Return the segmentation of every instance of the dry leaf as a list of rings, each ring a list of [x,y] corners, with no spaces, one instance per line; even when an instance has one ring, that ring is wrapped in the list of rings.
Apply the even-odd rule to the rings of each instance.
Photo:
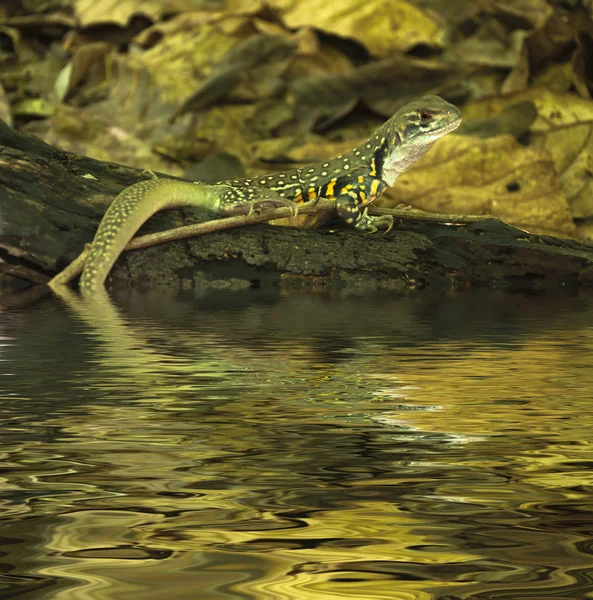
[[[517,30],[509,32],[505,26],[494,20],[487,20],[473,35],[458,42],[447,54],[449,60],[475,65],[502,68],[514,68],[519,64],[527,31]]]
[[[197,28],[183,28],[180,18],[175,29],[154,46],[144,51],[122,54],[113,52],[105,57],[105,73],[103,79],[97,79],[92,82],[103,95],[103,100],[85,106],[82,122],[91,124],[75,131],[62,111],[50,122],[51,128],[45,139],[63,148],[124,164],[163,171],[179,170],[173,163],[165,163],[157,153],[180,160],[185,157],[178,155],[187,148],[188,158],[201,154],[200,147],[221,147],[232,153],[237,146],[242,146],[242,157],[248,155],[247,141],[240,134],[246,127],[242,120],[239,126],[235,118],[225,117],[221,123],[220,111],[198,126],[198,136],[188,132],[188,127],[193,127],[191,118],[181,118],[172,128],[167,121],[180,103],[196,89],[211,69],[240,38],[229,35],[226,28],[230,20],[207,23]],[[74,102],[92,95],[94,89],[87,85],[79,90],[72,100]],[[191,145],[179,144],[175,137],[192,139]],[[110,154],[106,156],[112,133],[115,137]],[[250,23],[247,18],[242,18],[243,25]],[[222,127],[229,127],[232,135]]]
[[[353,141],[329,142],[318,136],[311,135],[306,138],[304,143],[296,145],[293,137],[278,138],[263,140],[252,143],[251,147],[256,155],[262,160],[272,163],[294,163],[305,165],[316,163],[345,153],[351,150],[360,140]]]
[[[221,104],[238,89],[242,98],[252,100],[269,95],[278,85],[280,75],[286,70],[290,58],[297,48],[297,43],[286,36],[278,35],[255,34],[229,49],[223,57],[214,67],[208,78],[184,101],[171,118],[173,120],[186,112],[198,112],[216,104]]]
[[[522,147],[512,136],[502,136],[484,141],[473,138],[452,135],[440,140],[431,151],[413,167],[399,178],[397,184],[380,205],[385,206],[395,206],[402,203],[422,210],[455,214],[488,214],[533,233],[550,234],[562,237],[576,237],[576,232],[565,196],[559,179],[555,172],[552,157],[545,149]]]
[[[534,29],[539,29],[545,26],[545,25],[553,14],[553,10],[547,0],[493,0],[492,4],[495,13],[501,13],[515,20],[524,20]]]
[[[256,133],[250,123],[257,105],[228,105],[226,106],[214,107],[200,116],[196,123],[194,136],[203,138],[215,143],[216,147],[241,159],[243,164],[250,165],[257,161],[251,145],[256,140]]]
[[[506,78],[501,87],[501,94],[507,94],[520,91],[527,88],[530,76],[529,59],[528,53],[526,47],[523,46],[522,51],[515,66]]]
[[[63,101],[84,79],[92,68],[103,68],[104,63],[103,58],[110,52],[112,48],[110,44],[103,42],[95,42],[80,46],[76,50],[67,66],[63,69],[56,80],[54,87],[54,92],[57,99]]]
[[[126,27],[133,16],[141,15],[153,20],[158,20],[165,15],[170,15],[191,10],[192,6],[190,0],[144,0],[140,2],[136,0],[74,0],[74,12],[81,26],[87,27],[103,23],[114,23],[122,27]]]
[[[217,10],[221,10],[229,14],[240,14],[244,15],[257,13],[266,7],[266,0],[223,0],[220,2],[215,2]]]
[[[431,47],[442,47],[444,43],[444,25],[434,13],[422,10],[408,0],[342,0],[338,2],[323,0],[268,0],[268,5],[279,12],[283,21],[289,28],[312,27],[328,33],[355,40],[368,49],[371,54],[381,57],[387,56],[395,52],[405,52],[418,45],[425,45]]]
[[[452,2],[451,0],[414,0],[414,4],[424,10],[433,12],[441,17],[446,22],[450,25],[456,25],[460,23],[468,22],[481,13],[484,9],[483,3],[472,0],[465,0]]]
[[[300,30],[294,38],[299,44],[299,48],[287,71],[286,76],[290,82],[302,77],[317,77],[344,74],[353,70],[352,61],[339,49],[320,42],[317,33],[310,29],[306,28]]]
[[[12,118],[12,113],[9,100],[6,95],[4,88],[0,82],[0,119],[7,123],[11,127],[13,123]]]
[[[573,85],[573,68],[571,63],[552,63],[547,65],[540,71],[532,76],[531,82],[531,86],[535,88],[546,89],[556,93],[564,93],[569,92]]]
[[[324,118],[321,127],[326,127],[350,112],[359,100],[387,118],[392,116],[397,109],[413,99],[426,94],[445,93],[448,87],[456,85],[460,79],[460,74],[452,67],[435,60],[425,60],[399,55],[392,58],[368,63],[344,73],[329,74],[320,76],[298,78],[289,84],[289,98],[301,130],[308,131],[320,118]]]
[[[534,137],[534,146],[548,149],[553,159],[555,168],[559,175],[574,218],[582,219],[593,216],[593,122],[585,122],[551,129]]]
[[[214,23],[221,20],[220,16],[206,11],[196,11],[192,12],[179,14],[165,21],[154,24],[138,33],[133,39],[134,44],[147,48],[151,48],[160,43],[163,39],[167,40],[171,36],[185,32],[195,32],[205,25]],[[240,18],[231,21],[239,21],[240,25],[245,25],[244,19]]]
[[[589,242],[593,241],[593,219],[590,219],[583,222],[577,222],[576,226],[578,233],[580,239],[586,240]]]
[[[483,138],[495,137],[499,135],[510,134],[518,140],[522,139],[530,130],[530,127],[537,117],[537,111],[532,101],[523,101],[509,106],[505,106],[499,113],[493,116],[479,119],[471,119],[465,118],[456,133],[475,136]]]
[[[134,132],[113,124],[111,119],[104,117],[90,115],[88,111],[63,105],[59,105],[50,121],[51,128],[46,136],[46,141],[64,150],[91,157],[100,160],[106,160],[140,168],[180,175],[182,170],[153,152],[152,144],[138,137]]]
[[[532,88],[526,91],[506,96],[495,96],[467,104],[463,111],[464,119],[484,118],[496,115],[506,107],[524,101],[533,102],[539,117],[534,121],[531,127],[531,132],[545,132],[554,127],[576,124],[585,121],[593,121],[593,103],[589,100],[567,93],[559,93],[545,88]]]
[[[40,118],[53,116],[55,109],[52,104],[41,98],[28,98],[18,102],[13,106],[12,111],[13,115],[16,116],[23,117],[23,116]]]
[[[556,93],[550,90],[540,89],[531,89],[519,94],[512,95],[507,99],[493,98],[468,105],[464,110],[464,116],[492,113],[499,110],[507,102],[521,100],[530,100],[536,108],[538,116],[531,126],[533,148],[547,150],[551,156],[555,172],[559,174],[560,181],[574,218],[580,219],[593,216],[593,143],[592,139],[593,121],[593,104],[590,100],[566,93]]]
[[[566,53],[574,44],[574,40],[577,34],[577,30],[565,14],[560,14],[552,10],[548,19],[530,33],[526,41],[532,67],[536,68],[548,61],[559,60],[563,60]],[[509,2],[515,2],[515,0],[509,0]]]

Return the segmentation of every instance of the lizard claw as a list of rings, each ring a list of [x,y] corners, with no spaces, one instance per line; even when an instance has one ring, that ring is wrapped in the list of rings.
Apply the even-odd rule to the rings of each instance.
[[[291,200],[278,197],[274,197],[270,198],[264,198],[255,200],[249,204],[249,211],[247,216],[251,216],[256,210],[268,208],[288,207],[291,212],[291,218],[297,217],[299,212],[299,205],[292,201]]]
[[[368,218],[373,218],[373,220],[369,230],[366,232],[370,234],[375,233],[380,229],[384,229],[383,234],[387,234],[393,228],[394,224],[394,220],[392,215],[381,215],[375,218],[371,217]]]
[[[358,229],[365,231],[365,233],[370,234],[376,233],[380,229],[385,229],[384,234],[388,233],[394,227],[394,219],[392,215],[369,216],[368,212],[368,208],[365,208],[359,220],[355,226]]]
[[[299,205],[296,203],[290,200],[284,200],[283,205],[288,207],[289,209],[290,207],[291,214],[291,218],[295,218],[298,216],[299,210]]]
[[[387,227],[386,227],[384,232],[383,233],[384,235],[391,231],[394,225],[394,217],[391,215],[381,215],[381,216],[377,218],[379,219],[381,224],[387,224]]]

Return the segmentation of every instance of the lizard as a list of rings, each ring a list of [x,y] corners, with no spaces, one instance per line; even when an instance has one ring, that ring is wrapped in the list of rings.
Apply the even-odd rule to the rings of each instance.
[[[457,128],[461,122],[461,114],[458,108],[437,96],[425,96],[403,106],[369,138],[351,151],[324,162],[275,174],[221,182],[213,184],[156,178],[138,182],[124,189],[108,208],[94,237],[80,280],[80,292],[89,297],[103,283],[116,259],[139,228],[150,216],[165,208],[196,206],[221,216],[249,214],[256,208],[290,206],[292,216],[268,221],[272,225],[306,228],[322,225],[336,213],[348,224],[361,231],[372,233],[380,229],[390,230],[394,224],[392,215],[370,216],[367,207],[396,182],[397,178],[429,150],[438,139]],[[298,206],[321,198],[331,200],[332,210],[309,215],[298,215]]]

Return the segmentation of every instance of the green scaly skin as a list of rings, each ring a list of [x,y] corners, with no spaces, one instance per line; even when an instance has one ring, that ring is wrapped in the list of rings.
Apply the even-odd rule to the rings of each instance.
[[[123,190],[116,198],[104,215],[94,239],[80,281],[80,288],[83,295],[89,296],[102,285],[116,259],[139,228],[150,216],[165,208],[195,206],[222,216],[249,214],[254,208],[289,206],[294,209],[292,217],[268,222],[274,225],[305,227],[319,226],[332,215],[298,215],[298,205],[323,198],[333,201],[336,213],[356,229],[372,233],[380,229],[390,230],[394,219],[387,215],[375,217],[368,215],[367,207],[389,187],[441,137],[457,128],[461,122],[460,110],[437,96],[426,96],[402,107],[366,141],[351,151],[326,162],[277,174],[239,180],[230,180],[211,185],[160,179],[153,179],[137,183]]]

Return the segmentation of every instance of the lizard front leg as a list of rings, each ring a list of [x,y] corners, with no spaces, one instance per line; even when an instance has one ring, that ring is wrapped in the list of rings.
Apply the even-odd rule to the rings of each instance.
[[[386,233],[392,229],[394,222],[392,215],[372,216],[368,214],[368,205],[375,201],[388,186],[381,179],[369,176],[359,176],[357,182],[348,184],[342,187],[335,201],[336,211],[348,224],[359,230],[372,233],[384,228]]]

